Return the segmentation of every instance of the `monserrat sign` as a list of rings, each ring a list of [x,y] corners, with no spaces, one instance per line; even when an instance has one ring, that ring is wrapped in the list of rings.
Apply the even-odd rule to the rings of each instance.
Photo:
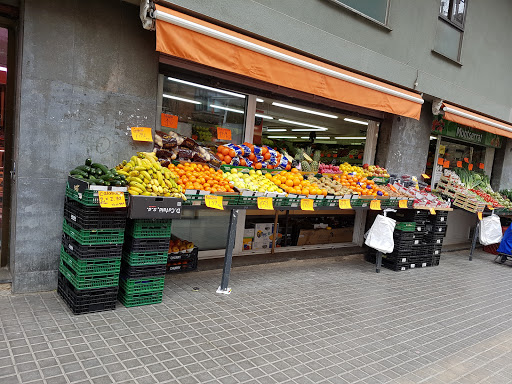
[[[467,142],[495,148],[500,148],[502,144],[503,139],[501,136],[469,127],[458,125],[457,123],[446,120],[438,116],[434,121],[432,127],[432,133],[454,138]]]

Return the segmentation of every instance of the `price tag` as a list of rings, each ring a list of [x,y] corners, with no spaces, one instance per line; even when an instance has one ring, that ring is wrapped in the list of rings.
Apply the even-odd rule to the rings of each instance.
[[[349,199],[340,199],[339,202],[339,208],[342,209],[352,209],[351,204]]]
[[[399,200],[399,208],[407,208],[408,202],[407,200]]]
[[[217,195],[213,195],[209,194],[211,195],[205,195],[205,203],[207,207],[215,209],[224,210],[223,203],[223,196]]]
[[[432,215],[436,215],[436,212],[434,208],[430,208],[430,214]]]
[[[459,168],[463,167],[462,166],[462,161],[457,161],[456,166]]]
[[[313,206],[314,200],[312,199],[301,199],[301,210],[307,210],[312,211],[314,210]]]
[[[138,141],[153,142],[152,133],[152,129],[149,127],[131,127],[132,138],[134,141]]]
[[[423,179],[426,179],[424,180],[429,179],[431,178],[426,174],[422,174]]]
[[[98,195],[99,199],[100,207],[105,208],[119,208],[126,207],[126,203],[124,193],[119,191],[98,191]]]
[[[479,168],[483,170],[485,166],[484,167],[484,163],[479,163]]]
[[[232,140],[232,137],[231,130],[226,128],[218,127],[217,128],[217,139],[222,140]]]
[[[437,163],[439,165],[443,165],[444,163],[444,159],[442,158],[438,158]]]
[[[373,210],[381,210],[381,201],[379,200],[372,200],[370,203],[370,209]]]
[[[448,160],[444,160],[443,164],[443,168],[449,168],[450,164],[450,162]]]
[[[482,220],[483,217],[482,212],[478,212],[477,215],[478,215],[478,219],[481,220]]]
[[[161,113],[161,126],[176,129],[178,126],[178,116],[164,113]]]
[[[494,207],[491,205],[487,205],[488,209],[490,210],[494,210]]]
[[[468,164],[468,170],[470,170],[470,172],[473,168],[473,164]]]
[[[464,158],[464,162],[469,163],[469,159],[468,158]]]
[[[273,198],[271,197],[258,197],[257,200],[257,205],[259,209],[270,210],[274,210],[273,203]]]

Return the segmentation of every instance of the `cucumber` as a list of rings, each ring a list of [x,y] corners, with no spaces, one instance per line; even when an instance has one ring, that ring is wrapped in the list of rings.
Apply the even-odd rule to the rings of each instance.
[[[113,178],[112,174],[109,173],[101,176],[100,175],[100,179],[101,179],[105,181],[110,181],[112,178],[113,180]]]
[[[98,163],[92,163],[91,166],[95,168],[100,169],[103,174],[107,174],[109,171],[107,167],[102,164]]]
[[[104,185],[106,186],[110,186],[112,184],[108,181],[104,181]]]
[[[116,176],[118,175],[117,170],[115,168],[111,168],[109,172],[113,175]]]
[[[83,180],[84,178],[85,180],[84,176],[77,174],[78,175],[73,175],[75,178]]]
[[[97,168],[92,168],[91,171],[91,175],[93,171],[95,175],[97,177],[98,177],[102,175],[103,175],[103,173],[101,169]]]
[[[105,181],[101,179],[96,179],[95,182],[96,185],[105,185]]]
[[[93,181],[94,182],[98,179],[93,175],[92,174],[89,176],[89,180]]]
[[[84,170],[76,169],[72,169],[74,170],[70,171],[70,175],[76,176],[74,175],[79,175],[85,178],[88,177],[88,173],[83,171]]]
[[[119,187],[123,186],[123,183],[122,182],[118,180],[114,180],[112,184],[113,185]]]
[[[91,167],[90,166],[82,165],[83,166],[79,166],[74,169],[78,169],[88,173],[91,171]]]
[[[87,166],[91,166],[92,162],[93,161],[89,158],[88,157],[85,161],[85,165]]]

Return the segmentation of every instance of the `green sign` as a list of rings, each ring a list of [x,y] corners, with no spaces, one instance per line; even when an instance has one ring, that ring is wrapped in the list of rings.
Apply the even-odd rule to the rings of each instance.
[[[432,133],[454,138],[470,143],[474,143],[479,145],[498,148],[502,146],[503,137],[492,133],[475,129],[470,127],[458,125],[459,124],[438,117],[438,118],[434,120],[432,127]]]

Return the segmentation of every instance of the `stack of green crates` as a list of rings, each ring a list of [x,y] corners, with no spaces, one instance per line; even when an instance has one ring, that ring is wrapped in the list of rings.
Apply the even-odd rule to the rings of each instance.
[[[61,243],[58,288],[58,292],[74,314],[80,314],[115,309],[117,298],[122,251],[127,214],[126,208],[116,209],[102,209],[98,203],[87,201],[87,205],[82,201],[69,197],[65,200],[62,245]]]
[[[139,220],[129,220],[127,227],[121,265],[119,301],[127,307],[155,304],[162,302],[167,260],[171,231],[172,220],[137,219]]]

